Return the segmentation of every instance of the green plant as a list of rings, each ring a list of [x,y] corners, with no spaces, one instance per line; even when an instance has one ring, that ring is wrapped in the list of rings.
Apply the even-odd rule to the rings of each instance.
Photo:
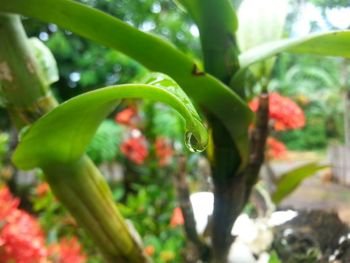
[[[245,100],[245,74],[250,70],[262,88],[261,100],[268,100],[266,95],[274,56],[282,52],[307,53],[349,57],[350,31],[315,34],[295,39],[280,39],[286,14],[285,8],[279,9],[274,8],[271,1],[244,1],[239,12],[239,23],[233,6],[229,0],[212,1],[179,0],[180,4],[187,10],[199,28],[204,67],[168,42],[156,36],[142,32],[116,18],[92,8],[70,0],[0,0],[0,11],[20,14],[56,24],[89,39],[118,50],[133,58],[151,70],[167,74],[176,81],[187,95],[171,80],[167,78],[160,80],[155,75],[149,84],[132,84],[98,90],[72,99],[54,109],[56,102],[48,91],[48,83],[33,58],[17,16],[1,14],[0,35],[6,36],[0,50],[2,93],[7,103],[7,107],[17,127],[21,128],[34,122],[32,126],[22,132],[21,141],[14,155],[15,164],[27,169],[41,167],[54,192],[83,226],[88,230],[108,262],[146,262],[146,258],[112,202],[112,197],[97,169],[84,154],[86,147],[103,118],[117,105],[116,99],[140,97],[159,100],[173,106],[186,120],[187,131],[186,141],[191,150],[204,150],[208,136],[188,95],[205,114],[210,130],[208,153],[213,177],[215,198],[211,238],[211,256],[204,252],[200,256],[202,260],[225,263],[232,240],[230,231],[234,222],[246,203],[264,158],[264,147],[267,135],[268,107],[260,107],[257,114],[256,127],[252,134],[249,148],[248,128],[253,116]],[[269,7],[263,12],[253,6],[258,4]],[[19,89],[20,95],[10,92],[15,88]],[[251,40],[252,31],[257,32]],[[278,30],[264,30],[273,28]]]

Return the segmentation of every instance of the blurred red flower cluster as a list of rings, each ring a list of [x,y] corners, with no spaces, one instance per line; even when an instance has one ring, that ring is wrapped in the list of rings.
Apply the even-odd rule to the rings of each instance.
[[[136,164],[139,165],[143,164],[148,155],[147,143],[145,138],[144,136],[141,136],[137,137],[132,137],[123,142],[121,146],[121,151],[128,159],[132,161]]]
[[[48,250],[51,258],[52,258],[53,262],[66,263],[64,262],[75,263],[82,263],[86,261],[87,257],[82,253],[80,244],[79,243],[77,238],[75,237],[70,238],[72,239],[62,238],[58,244],[53,244],[49,246]]]
[[[86,257],[81,251],[79,243],[77,241],[73,247],[73,242],[67,246],[65,242],[53,245],[58,247],[58,256],[51,253],[52,249],[46,247],[44,234],[36,218],[24,211],[18,208],[19,203],[19,199],[12,196],[12,195],[7,187],[0,187],[0,263],[14,262],[19,263],[85,263]]]
[[[286,145],[276,139],[271,137],[270,136],[267,140],[267,158],[274,158],[276,159],[285,157],[285,156],[287,152],[287,150]]]
[[[115,120],[116,122],[127,126],[131,126],[134,127],[135,125],[135,117],[137,116],[137,112],[135,108],[133,107],[129,107],[127,108],[115,115]]]
[[[156,155],[159,160],[159,166],[161,167],[165,166],[169,164],[174,153],[171,143],[165,138],[161,137],[160,137],[156,139],[155,144],[155,151]]]
[[[269,117],[271,125],[275,131],[282,131],[301,128],[305,125],[305,116],[303,110],[294,102],[289,98],[282,96],[276,92],[274,92],[269,94]],[[274,138],[269,137],[267,141],[267,158],[282,158],[287,154],[287,149],[285,145],[281,142]],[[249,104],[252,111],[257,112],[259,105],[259,98],[257,97],[252,100]]]
[[[142,135],[138,135],[136,136],[132,136],[128,138],[121,144],[120,148],[122,153],[131,161],[138,165],[142,165],[147,157],[149,153],[147,145],[148,145],[147,139]],[[155,154],[159,161],[158,163],[160,167],[162,167],[170,164],[172,157],[174,153],[173,148],[171,144],[167,138],[161,137],[157,137],[154,146],[155,150]],[[141,131],[137,129],[137,124],[136,120],[139,119],[137,115],[137,110],[133,107],[129,107],[120,112],[121,113],[116,114],[115,119],[116,122],[127,126],[131,129],[130,131],[131,135],[134,131],[141,134]]]
[[[282,131],[292,129],[297,129],[303,127],[305,124],[305,116],[303,110],[294,102],[290,99],[279,94],[275,92],[269,95],[269,114],[270,120],[274,120],[274,129],[277,131]],[[256,112],[259,106],[259,98],[254,98],[249,104],[252,111]]]

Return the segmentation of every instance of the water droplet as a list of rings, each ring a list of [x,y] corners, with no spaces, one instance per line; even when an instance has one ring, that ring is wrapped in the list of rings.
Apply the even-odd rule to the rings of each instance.
[[[201,145],[195,136],[190,132],[188,130],[185,134],[185,144],[188,149],[192,152],[201,152],[205,150],[206,148],[206,146],[205,145]]]

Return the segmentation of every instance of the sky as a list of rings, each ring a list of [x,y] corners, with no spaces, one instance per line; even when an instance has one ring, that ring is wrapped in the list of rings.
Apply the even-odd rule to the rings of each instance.
[[[330,29],[326,22],[324,20],[322,16],[322,10],[309,3],[307,3],[304,7],[299,14],[294,26],[292,34],[294,36],[300,36],[307,35],[310,31],[311,27],[310,22],[316,21],[320,28],[320,32],[329,31]],[[332,9],[327,9],[326,12],[327,20],[335,27],[340,30],[345,29],[350,27],[350,8],[334,8]]]

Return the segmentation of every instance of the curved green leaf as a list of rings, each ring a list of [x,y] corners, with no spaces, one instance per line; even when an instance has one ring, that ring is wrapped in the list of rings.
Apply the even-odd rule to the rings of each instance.
[[[40,119],[22,134],[19,144],[13,156],[13,160],[16,165],[23,169],[31,169],[37,167],[43,167],[53,163],[59,163],[63,164],[78,160],[84,153],[86,148],[96,131],[102,120],[116,107],[119,99],[126,98],[142,98],[156,100],[167,104],[173,107],[183,116],[186,121],[186,127],[188,131],[193,134],[192,143],[196,143],[198,147],[204,149],[207,143],[208,139],[206,128],[202,125],[199,117],[190,101],[174,81],[169,78],[155,74],[150,77],[150,84],[134,84],[114,86],[101,89],[86,93],[71,99],[62,104]]]
[[[192,59],[187,56],[171,44],[156,36],[142,32],[123,22],[105,13],[73,1],[65,0],[0,0],[0,11],[16,13],[36,18],[47,22],[54,23],[87,38],[109,47],[117,49],[135,59],[153,71],[162,72],[168,75],[178,82],[188,96],[194,99],[196,103],[213,113],[225,126],[229,132],[239,151],[243,165],[248,161],[248,128],[253,116],[246,103],[225,85],[210,75],[200,71]]]
[[[302,54],[308,54],[328,56],[337,56],[350,58],[350,31],[335,31],[331,32],[310,35],[298,38],[290,39],[285,39],[266,43],[251,49],[241,54],[239,57],[241,68],[246,68],[253,64],[257,63],[274,56],[282,52],[286,52]]]
[[[313,175],[318,171],[330,166],[325,165],[320,165],[317,163],[313,162],[301,166],[291,170],[281,175],[279,179],[276,184],[276,190],[272,195],[272,199],[275,204],[280,203],[284,198],[290,194],[302,183],[304,179]]]

